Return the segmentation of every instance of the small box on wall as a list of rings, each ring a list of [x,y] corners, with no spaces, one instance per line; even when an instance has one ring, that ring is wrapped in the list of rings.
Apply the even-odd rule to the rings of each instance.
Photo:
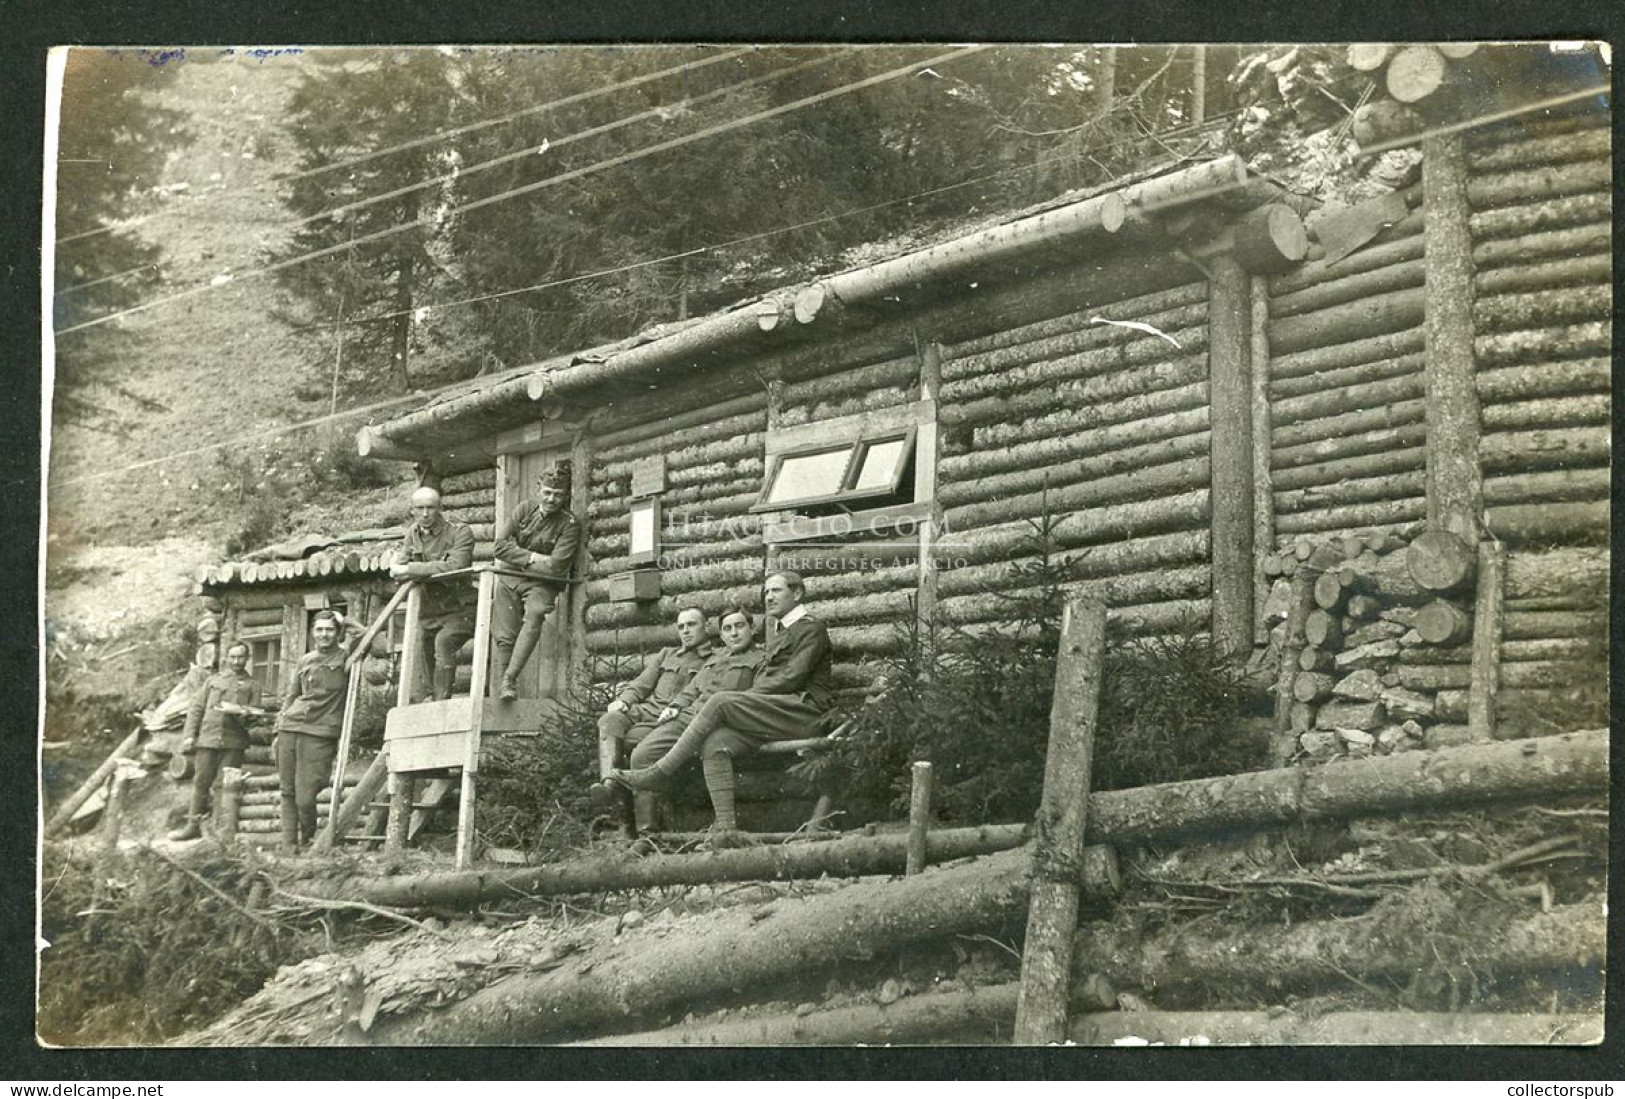
[[[639,569],[613,574],[608,579],[609,596],[610,602],[643,602],[657,600],[661,594],[661,575],[659,569]]]

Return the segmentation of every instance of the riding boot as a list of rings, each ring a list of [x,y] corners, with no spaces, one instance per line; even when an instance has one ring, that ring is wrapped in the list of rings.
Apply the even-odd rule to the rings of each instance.
[[[600,731],[598,745],[598,761],[600,778],[607,778],[611,772],[621,765],[621,750],[622,742],[620,738],[608,736]]]
[[[437,700],[449,699],[452,694],[455,668],[436,665],[433,674],[433,697]]]
[[[194,840],[201,838],[202,834],[201,826],[203,817],[198,815],[189,815],[181,826],[167,833],[167,839],[174,842],[180,842]]]
[[[632,795],[633,828],[637,835],[645,835],[657,829],[657,800],[655,795],[647,792],[639,792]]]

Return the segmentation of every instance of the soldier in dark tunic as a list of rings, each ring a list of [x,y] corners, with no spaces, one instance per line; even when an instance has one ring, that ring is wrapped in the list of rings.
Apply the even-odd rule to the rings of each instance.
[[[436,699],[450,698],[460,647],[474,635],[475,617],[466,582],[424,583],[421,600],[419,648],[421,653],[419,695],[430,694]],[[440,492],[425,485],[412,494],[413,520],[391,565],[390,575],[400,580],[424,580],[445,573],[469,568],[473,562],[474,535],[468,526],[442,516]]]
[[[768,741],[798,739],[822,735],[824,719],[834,699],[831,644],[826,626],[808,615],[802,603],[806,587],[798,573],[782,572],[769,577],[764,586],[764,604],[780,625],[748,690],[717,691],[700,708],[667,753],[643,767],[612,773],[611,779],[634,791],[660,791],[688,761],[700,756],[718,815],[717,830],[733,831],[733,759],[752,753]],[[718,792],[724,793],[723,804],[718,804]]]
[[[687,608],[679,613],[676,624],[679,644],[662,649],[650,659],[638,677],[624,687],[598,722],[600,777],[607,777],[612,770],[623,765],[626,745],[639,743],[658,722],[660,715],[690,682],[712,653],[704,612],[696,608]]]
[[[250,649],[244,642],[235,642],[226,651],[226,669],[209,677],[195,694],[189,708],[180,751],[194,751],[194,774],[188,819],[182,826],[167,835],[171,841],[200,839],[202,822],[211,810],[212,788],[223,767],[241,767],[249,741],[247,727],[249,717],[261,711],[262,696],[260,684],[246,672]]]
[[[277,723],[276,751],[281,797],[281,836],[283,849],[290,853],[315,838],[319,792],[330,782],[342,724],[348,677],[343,650],[338,643],[342,623],[332,611],[320,611],[312,624],[313,649],[301,657],[288,685]]]
[[[508,702],[518,698],[518,679],[539,640],[546,621],[566,587],[582,537],[581,525],[564,507],[567,490],[560,466],[537,481],[537,497],[519,504],[494,543],[493,556],[504,565],[530,574],[522,577],[502,576],[497,580],[492,609],[492,638],[501,670],[497,697]]]

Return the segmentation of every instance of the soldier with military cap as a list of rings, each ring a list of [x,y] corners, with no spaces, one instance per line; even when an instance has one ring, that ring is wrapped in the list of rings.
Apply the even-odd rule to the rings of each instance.
[[[539,640],[547,619],[567,585],[583,536],[580,522],[564,508],[568,490],[567,467],[557,464],[549,473],[537,478],[537,496],[520,504],[508,518],[494,543],[494,559],[527,575],[498,577],[492,608],[492,638],[500,670],[498,697],[508,702],[518,698],[518,679]]]
[[[434,487],[424,486],[412,493],[411,504],[413,519],[391,564],[389,574],[401,581],[426,580],[444,573],[470,568],[473,560],[474,536],[468,525],[444,517],[440,494]],[[460,647],[473,636],[475,623],[467,582],[425,583],[422,598],[418,643],[422,654],[420,693],[431,693],[435,699],[450,698]]]
[[[704,611],[691,607],[681,611],[675,624],[679,644],[663,648],[648,661],[639,676],[623,688],[598,721],[600,777],[607,777],[612,770],[622,765],[625,745],[639,743],[711,655],[711,644],[706,630],[707,620]]]
[[[194,752],[194,775],[187,821],[167,836],[172,842],[201,838],[201,823],[211,810],[212,788],[223,767],[241,767],[249,741],[247,727],[250,716],[263,713],[261,685],[247,672],[249,645],[237,640],[226,650],[226,669],[210,676],[194,694],[186,718],[180,752]]]

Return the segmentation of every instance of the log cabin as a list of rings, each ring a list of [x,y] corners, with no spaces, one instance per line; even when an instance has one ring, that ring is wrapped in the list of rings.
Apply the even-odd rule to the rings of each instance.
[[[1536,706],[1597,676],[1605,661],[1610,431],[1611,182],[1608,114],[1583,105],[1420,137],[1420,179],[1335,210],[1320,209],[1228,155],[1147,172],[866,264],[775,290],[723,311],[446,388],[419,409],[361,430],[360,454],[410,463],[444,494],[448,514],[475,525],[480,555],[543,470],[568,465],[573,510],[587,528],[578,575],[522,691],[536,699],[619,678],[667,640],[678,606],[756,605],[763,576],[778,567],[807,574],[812,608],[831,625],[843,685],[862,688],[865,659],[898,644],[907,617],[973,630],[999,626],[1033,520],[1048,514],[1055,546],[1078,561],[1078,588],[1106,601],[1115,638],[1201,627],[1240,659],[1269,653],[1278,669],[1282,755],[1389,751],[1412,738],[1434,746],[1499,735],[1495,699]],[[302,650],[302,618],[322,600],[374,607],[388,587],[375,557],[336,547],[292,566],[221,565],[203,583],[227,604],[226,637],[277,639],[284,669]],[[1441,532],[1468,549],[1467,582],[1419,589],[1396,563],[1425,534]],[[1436,642],[1412,630],[1424,601],[1443,600]]]

